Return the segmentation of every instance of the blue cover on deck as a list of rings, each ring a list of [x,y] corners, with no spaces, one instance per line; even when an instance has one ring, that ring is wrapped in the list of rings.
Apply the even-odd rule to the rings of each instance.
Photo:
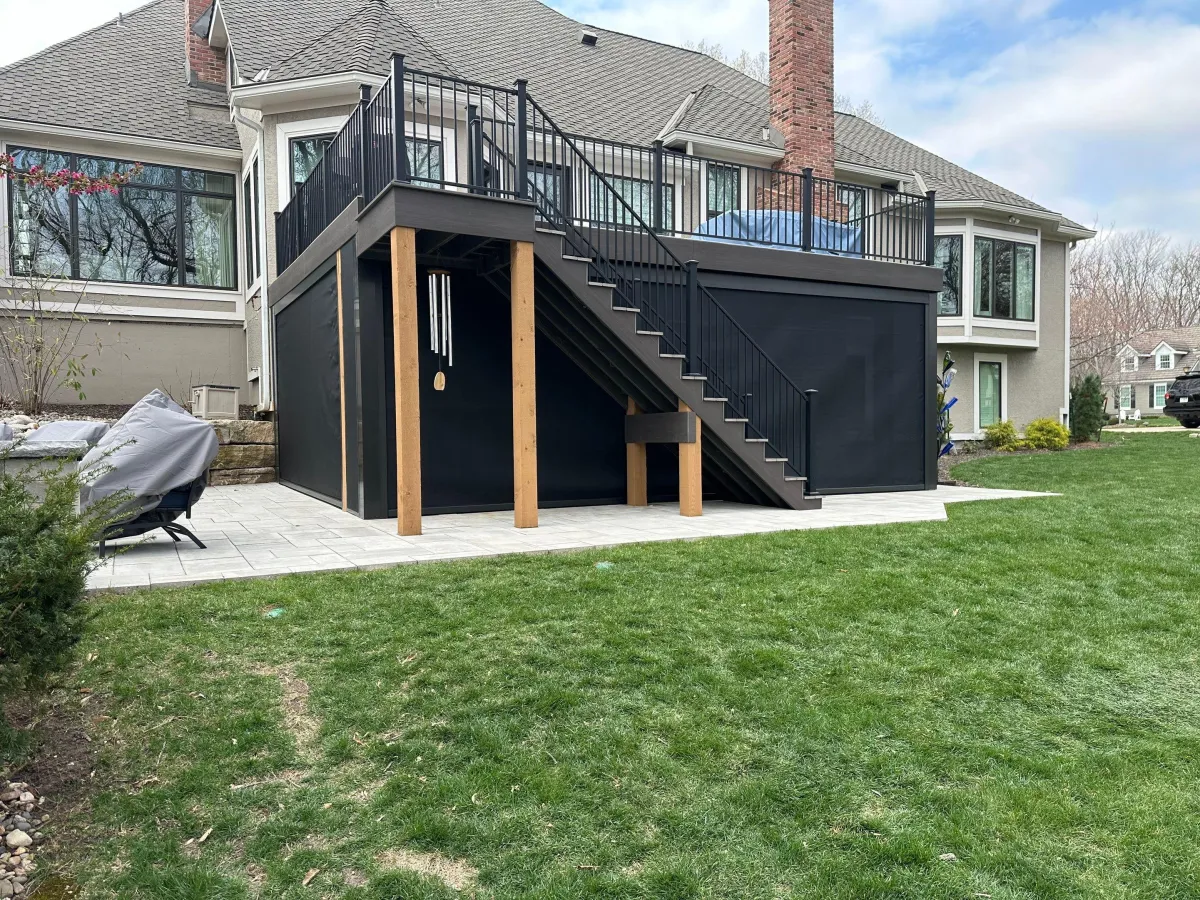
[[[752,243],[773,248],[800,251],[802,243],[802,217],[800,213],[772,210],[733,210],[710,219],[692,233],[699,239],[743,243]],[[860,227],[838,223],[816,217],[813,223],[812,252],[854,256],[862,256],[862,232]]]

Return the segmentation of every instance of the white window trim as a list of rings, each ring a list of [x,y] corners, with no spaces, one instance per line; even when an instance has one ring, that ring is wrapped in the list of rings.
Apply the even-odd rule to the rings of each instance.
[[[1117,403],[1118,409],[1127,411],[1134,409],[1133,400],[1134,402],[1133,392],[1134,388],[1132,384],[1127,384],[1119,385],[1117,393]],[[1126,403],[1125,394],[1127,390],[1129,394],[1128,406]]]
[[[1139,367],[1139,361],[1138,354],[1134,353],[1128,353],[1121,356],[1120,363],[1120,371],[1124,374],[1128,374],[1137,372]],[[1125,363],[1132,361],[1132,366],[1126,369]]]
[[[291,199],[290,142],[294,138],[309,137],[326,134],[337,134],[346,123],[348,116],[332,116],[281,123],[276,125],[276,143],[278,208],[274,210],[264,211],[271,213],[284,208]]]
[[[1165,408],[1165,397],[1161,405],[1157,402],[1159,389],[1161,388],[1164,394],[1169,390],[1170,383],[1164,382],[1162,383],[1156,383],[1151,385],[1151,409],[1156,410],[1161,410]]]
[[[267,214],[265,185],[259,183],[259,193],[260,217],[255,224],[256,235],[244,234],[240,249],[243,254],[242,265],[244,272],[245,295],[248,299],[262,290],[267,267],[267,259],[260,259],[259,274],[251,280],[252,276],[251,266],[247,265],[246,252],[251,240],[258,242],[258,253],[262,253],[261,242],[265,231]],[[238,207],[242,213],[238,228],[240,233],[245,231],[244,225],[246,216],[242,206],[245,201],[244,184],[246,179],[258,165],[262,149],[257,141],[255,146],[243,167],[238,182]]]
[[[119,297],[234,303],[236,312],[124,305],[101,300],[94,315],[102,313],[141,318],[171,318],[240,321],[244,316],[244,293],[239,289],[226,290],[186,285],[161,285],[62,279],[55,282],[53,291],[63,293],[86,293],[85,303],[95,297]],[[9,275],[11,241],[9,234],[9,179],[0,179],[0,291],[22,287],[22,279]],[[107,154],[123,158],[132,155],[92,146],[82,146],[47,135],[42,141],[32,133],[28,138],[16,141],[0,140],[0,153],[7,153],[10,145],[34,146],[60,152],[103,155]],[[184,163],[175,157],[156,160],[152,156],[143,160],[146,164],[202,169],[221,174],[235,175],[227,167],[199,162]],[[75,301],[48,301],[43,307],[50,312],[75,310]],[[238,219],[237,232],[242,233],[240,183],[235,194],[235,215]],[[240,287],[247,275],[239,257],[237,268]]]
[[[1040,334],[1042,290],[1041,275],[1043,264],[1043,253],[1042,230],[1038,228],[1036,237],[988,227],[987,223],[972,218],[968,220],[970,236],[969,259],[968,263],[968,248],[964,245],[964,285],[969,284],[969,293],[964,288],[964,311],[968,312],[971,323],[980,327],[1033,332],[1034,339],[1040,346]],[[975,237],[988,238],[1033,246],[1035,250],[1034,283],[1034,321],[977,316],[974,312],[974,285]],[[969,271],[970,281],[966,282]]]
[[[969,247],[973,248],[973,238],[968,238],[968,228],[961,226],[938,226],[935,220],[935,237],[946,236],[960,236],[963,242],[962,249],[963,259],[960,275],[962,282],[960,286],[960,314],[955,316],[936,316],[937,324],[941,326],[966,326],[969,309],[973,303],[973,279],[972,283],[972,295],[969,302],[966,291],[968,266],[966,258]],[[969,335],[970,331],[964,331],[964,336]]]
[[[976,433],[983,433],[980,414],[980,387],[981,381],[979,373],[981,363],[999,363],[1001,367],[1001,402],[1000,421],[1008,421],[1009,390],[1008,385],[1009,377],[1008,354],[994,354],[976,353],[974,359],[974,427]]]

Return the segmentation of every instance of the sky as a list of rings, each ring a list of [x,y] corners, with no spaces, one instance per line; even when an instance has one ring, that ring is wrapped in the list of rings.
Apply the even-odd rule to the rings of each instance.
[[[1156,228],[1180,240],[1200,240],[1200,0],[836,0],[835,75],[837,92],[857,102],[869,101],[888,129],[1087,226],[1121,230]],[[550,0],[550,4],[580,21],[669,43],[703,40],[721,45],[731,57],[744,49],[754,54],[767,48],[767,0]],[[0,0],[0,66],[140,5],[136,0]]]

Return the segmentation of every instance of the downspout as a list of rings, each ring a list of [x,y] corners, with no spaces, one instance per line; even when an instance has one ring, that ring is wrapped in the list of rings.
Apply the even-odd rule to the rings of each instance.
[[[259,405],[262,410],[273,410],[273,361],[270,350],[269,319],[269,309],[267,293],[269,258],[267,237],[265,147],[266,130],[261,123],[234,112],[233,120],[257,133],[259,152],[257,160],[260,210],[263,214],[261,222],[255,222],[259,232],[260,252],[262,261],[260,295],[260,337],[261,341],[260,390]]]

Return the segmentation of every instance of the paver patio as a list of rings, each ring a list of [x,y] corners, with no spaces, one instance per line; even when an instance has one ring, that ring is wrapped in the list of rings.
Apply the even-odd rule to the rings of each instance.
[[[799,511],[708,501],[700,518],[682,518],[675,503],[639,508],[620,505],[542,509],[538,529],[514,529],[511,511],[425,516],[420,537],[398,537],[395,519],[367,521],[279,484],[209,488],[186,524],[206,543],[206,550],[157,532],[114,557],[89,577],[91,590],[136,588],[329,571],[378,568],[407,563],[615,546],[620,544],[889,523],[946,520],[946,503],[1054,495],[978,488],[941,487],[931,492],[884,493],[827,497],[821,511]]]

